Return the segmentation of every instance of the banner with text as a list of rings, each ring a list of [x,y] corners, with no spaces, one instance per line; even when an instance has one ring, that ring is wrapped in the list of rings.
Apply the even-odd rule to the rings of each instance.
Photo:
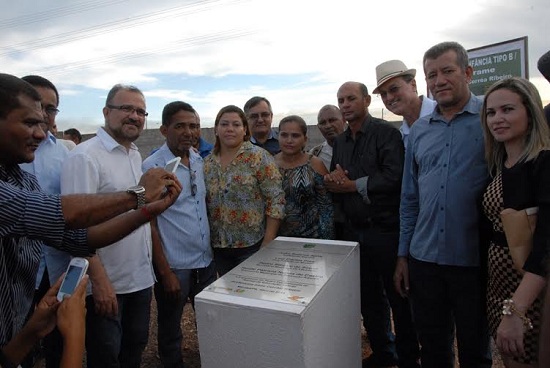
[[[486,90],[496,81],[514,76],[528,78],[527,36],[521,38],[515,39],[468,50],[469,65],[473,67],[473,76],[470,85],[470,89],[474,94],[479,96],[484,95]]]

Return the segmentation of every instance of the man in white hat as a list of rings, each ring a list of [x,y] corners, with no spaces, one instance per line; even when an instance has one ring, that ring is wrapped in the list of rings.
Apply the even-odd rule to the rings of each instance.
[[[408,69],[402,61],[398,60],[390,60],[381,64],[376,67],[377,86],[372,93],[379,94],[386,108],[394,114],[403,117],[403,122],[400,129],[405,147],[407,147],[407,138],[413,123],[421,117],[430,114],[436,106],[436,102],[424,96],[418,96],[416,81],[415,79],[416,73],[416,69]]]
[[[550,51],[548,51],[539,58],[537,65],[537,67],[540,72],[545,78],[549,83],[550,81]],[[550,103],[544,107],[544,110],[547,121],[550,125]]]

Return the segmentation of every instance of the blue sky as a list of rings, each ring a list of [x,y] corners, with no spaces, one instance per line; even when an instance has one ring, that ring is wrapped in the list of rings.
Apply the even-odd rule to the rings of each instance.
[[[336,89],[346,80],[356,80],[365,83],[371,91],[376,85],[375,66],[386,60],[401,59],[411,68],[416,68],[420,93],[425,93],[421,61],[424,51],[436,43],[449,40],[458,41],[468,49],[528,35],[530,78],[540,90],[543,100],[550,101],[550,85],[541,76],[536,67],[537,58],[550,48],[545,25],[550,17],[550,8],[545,0],[464,0],[454,3],[437,0],[374,2],[359,0],[320,1],[306,0],[156,0],[42,0],[38,2],[21,0],[4,7],[0,17],[0,71],[17,75],[40,74],[55,83],[61,94],[60,113],[56,121],[60,130],[75,126],[84,132],[94,132],[103,124],[101,112],[107,92],[114,83],[134,84],[144,91],[149,113],[148,128],[158,127],[163,105],[174,100],[183,100],[192,104],[202,116],[202,126],[211,126],[218,109],[229,104],[242,105],[252,95],[266,96],[272,103],[276,121],[287,114],[301,114],[313,125],[315,114],[322,105],[336,102]],[[374,95],[370,112],[381,117],[383,105],[379,97]]]

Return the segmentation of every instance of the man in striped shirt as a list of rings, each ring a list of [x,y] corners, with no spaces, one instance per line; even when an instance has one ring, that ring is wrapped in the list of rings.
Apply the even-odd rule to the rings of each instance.
[[[159,214],[173,203],[182,189],[178,179],[162,170],[151,171],[142,177],[140,183],[145,189],[145,210],[129,211],[137,207],[136,193],[122,192],[99,195],[82,195],[60,196],[43,194],[34,176],[20,169],[19,164],[32,161],[36,150],[45,136],[45,122],[38,92],[29,84],[12,75],[0,74],[0,209],[0,300],[0,347],[6,345],[22,328],[33,297],[35,280],[41,253],[41,241],[77,256],[88,256],[93,249],[103,247],[118,240]],[[167,186],[167,195],[161,196]]]
[[[158,350],[164,368],[183,367],[182,344],[182,334],[180,323],[184,307],[188,298],[194,303],[194,297],[217,278],[213,260],[212,249],[210,245],[210,233],[205,201],[206,193],[203,170],[204,163],[200,155],[192,149],[196,131],[200,129],[196,113],[192,106],[182,101],[175,101],[165,106],[162,115],[161,133],[166,137],[166,144],[143,162],[143,171],[156,167],[164,167],[168,161],[180,156],[181,161],[174,173],[183,184],[183,191],[174,205],[152,222],[153,260],[158,281],[154,287],[158,314]]]

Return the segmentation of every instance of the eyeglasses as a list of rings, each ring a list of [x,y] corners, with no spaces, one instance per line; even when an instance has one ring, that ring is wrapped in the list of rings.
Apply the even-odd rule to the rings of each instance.
[[[60,110],[54,107],[46,107],[45,109],[44,107],[44,112],[50,117],[55,117],[60,111]]]
[[[120,106],[112,105],[108,104],[107,107],[111,109],[121,110],[122,111],[130,115],[131,114],[135,111],[138,116],[144,118],[148,116],[148,114],[144,109],[138,108],[133,107],[135,106],[129,105],[118,105]]]
[[[189,164],[190,182],[190,187],[192,196],[196,196],[197,190],[197,186],[195,182],[196,180],[196,172],[192,170],[191,165],[191,160],[189,160]]]
[[[259,119],[261,116],[262,120],[265,120],[271,118],[272,114],[273,113],[267,112],[263,112],[259,114],[257,113],[253,113],[248,116],[248,119],[251,120],[255,121]]]

